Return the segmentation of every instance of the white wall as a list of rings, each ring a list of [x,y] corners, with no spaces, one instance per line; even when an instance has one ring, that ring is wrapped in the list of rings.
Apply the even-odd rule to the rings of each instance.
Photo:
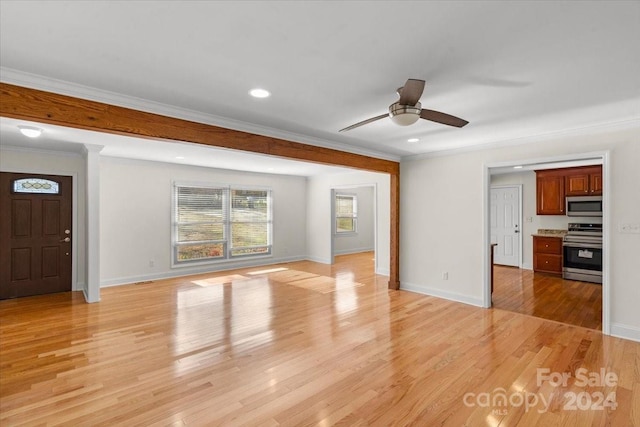
[[[361,209],[359,247],[376,250],[377,273],[388,275],[390,235],[389,175],[357,171],[311,178],[230,171],[102,156],[100,160],[100,284],[105,286],[171,277],[203,271],[232,268],[248,264],[242,261],[232,261],[200,267],[171,268],[171,193],[173,181],[211,182],[220,184],[257,185],[272,188],[274,197],[274,220],[273,253],[271,257],[249,261],[252,266],[301,259],[311,259],[326,263],[331,261],[331,226],[332,222],[330,193],[332,188],[355,187],[369,186],[370,198],[364,192],[359,197]],[[76,282],[73,289],[84,289],[86,282],[86,160],[82,154],[61,153],[23,149],[10,146],[5,137],[0,148],[0,170],[9,171],[73,175],[77,177],[77,221]],[[377,199],[377,227],[374,233],[362,233],[366,229],[373,229],[373,215],[367,217],[363,213],[373,210],[371,198]]]
[[[523,210],[522,215],[523,223],[521,224],[523,248],[522,249],[522,259],[523,263],[522,268],[532,270],[533,268],[533,241],[532,234],[537,233],[538,229],[556,229],[567,230],[569,223],[602,223],[602,218],[586,217],[569,217],[565,215],[536,215],[536,175],[534,171],[523,171],[514,173],[494,175],[491,176],[491,185],[522,185],[522,199]],[[531,218],[531,222],[527,222],[527,218]]]
[[[74,180],[73,184],[76,192],[76,214],[74,218],[73,243],[74,270],[72,290],[85,290],[86,282],[86,207],[85,203],[86,188],[85,159],[80,153],[70,153],[46,151],[28,150],[15,147],[20,145],[21,141],[12,139],[13,135],[3,135],[0,147],[0,171],[9,172],[19,172],[73,176]]]
[[[368,186],[366,187],[361,187],[341,188],[336,190],[337,193],[355,195],[357,198],[357,233],[343,233],[334,235],[334,254],[338,255],[370,251],[374,250],[375,239],[374,220],[375,216],[374,205],[374,187]]]
[[[388,174],[355,171],[346,173],[313,177],[308,178],[307,193],[307,253],[310,260],[329,264],[332,257],[331,249],[332,233],[331,189],[353,186],[374,185],[376,189],[376,242],[375,249],[377,274],[389,275],[390,257],[390,179]]]
[[[100,235],[101,249],[100,254],[101,284],[108,285],[137,282],[156,278],[178,276],[196,272],[228,269],[246,265],[256,265],[304,259],[306,252],[306,181],[304,177],[250,173],[109,157],[102,156],[101,160],[100,181],[101,192],[100,207],[101,229]],[[172,181],[209,183],[268,187],[273,190],[273,252],[270,258],[237,260],[197,267],[171,268],[171,220]]]
[[[640,128],[626,130],[593,132],[589,134],[551,138],[527,144],[404,161],[401,165],[401,201],[400,276],[402,288],[479,305],[483,305],[484,270],[483,266],[485,252],[483,230],[487,220],[483,198],[485,165],[500,162],[519,162],[524,160],[610,150],[610,220],[612,225],[610,250],[611,328],[612,334],[640,340],[640,272],[638,261],[640,257],[640,234],[621,234],[618,228],[622,223],[640,224]],[[448,281],[442,278],[443,271],[449,271]]]

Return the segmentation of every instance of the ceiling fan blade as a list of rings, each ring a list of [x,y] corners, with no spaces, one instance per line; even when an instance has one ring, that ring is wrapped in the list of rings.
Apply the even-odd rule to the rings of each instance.
[[[340,130],[339,132],[347,131],[364,125],[390,116],[386,113],[363,121],[357,123]]]
[[[421,112],[420,117],[427,120],[444,124],[461,128],[468,124],[468,121],[462,119],[448,114],[432,110],[422,109]]]
[[[425,84],[425,80],[408,79],[404,86],[399,94],[400,96],[399,105],[406,105],[415,106],[420,99],[424,90]]]

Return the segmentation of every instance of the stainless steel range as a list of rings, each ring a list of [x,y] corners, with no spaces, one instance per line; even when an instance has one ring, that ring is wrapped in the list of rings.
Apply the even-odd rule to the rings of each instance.
[[[568,227],[568,231],[563,240],[563,279],[577,280],[596,283],[602,283],[602,224],[569,223]]]

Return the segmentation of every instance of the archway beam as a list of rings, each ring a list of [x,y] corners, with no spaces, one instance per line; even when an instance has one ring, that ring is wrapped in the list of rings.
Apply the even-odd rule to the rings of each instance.
[[[390,270],[389,289],[399,289],[399,163],[392,161],[321,147],[233,130],[210,125],[59,94],[4,83],[0,83],[0,116],[88,130],[158,140],[170,140],[187,142],[276,156],[285,158],[390,174],[391,179]]]

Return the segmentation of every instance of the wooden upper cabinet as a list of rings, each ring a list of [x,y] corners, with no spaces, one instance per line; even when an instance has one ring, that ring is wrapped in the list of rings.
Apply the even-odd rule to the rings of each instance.
[[[566,169],[565,182],[565,190],[566,196],[581,196],[602,195],[602,166],[587,166],[585,167],[570,168]]]
[[[566,215],[565,208],[565,196],[589,196],[602,195],[603,186],[602,173],[602,165],[570,168],[554,169],[536,171],[537,196],[536,203],[538,215]]]
[[[592,195],[602,195],[603,191],[603,187],[602,168],[603,167],[599,166],[597,171],[590,175],[590,189]]]
[[[550,169],[552,170],[536,171],[537,194],[537,198],[536,202],[538,215],[565,215],[565,175],[562,169]]]
[[[569,175],[565,177],[565,188],[567,196],[572,196],[589,195],[589,173],[581,173],[574,175]]]

